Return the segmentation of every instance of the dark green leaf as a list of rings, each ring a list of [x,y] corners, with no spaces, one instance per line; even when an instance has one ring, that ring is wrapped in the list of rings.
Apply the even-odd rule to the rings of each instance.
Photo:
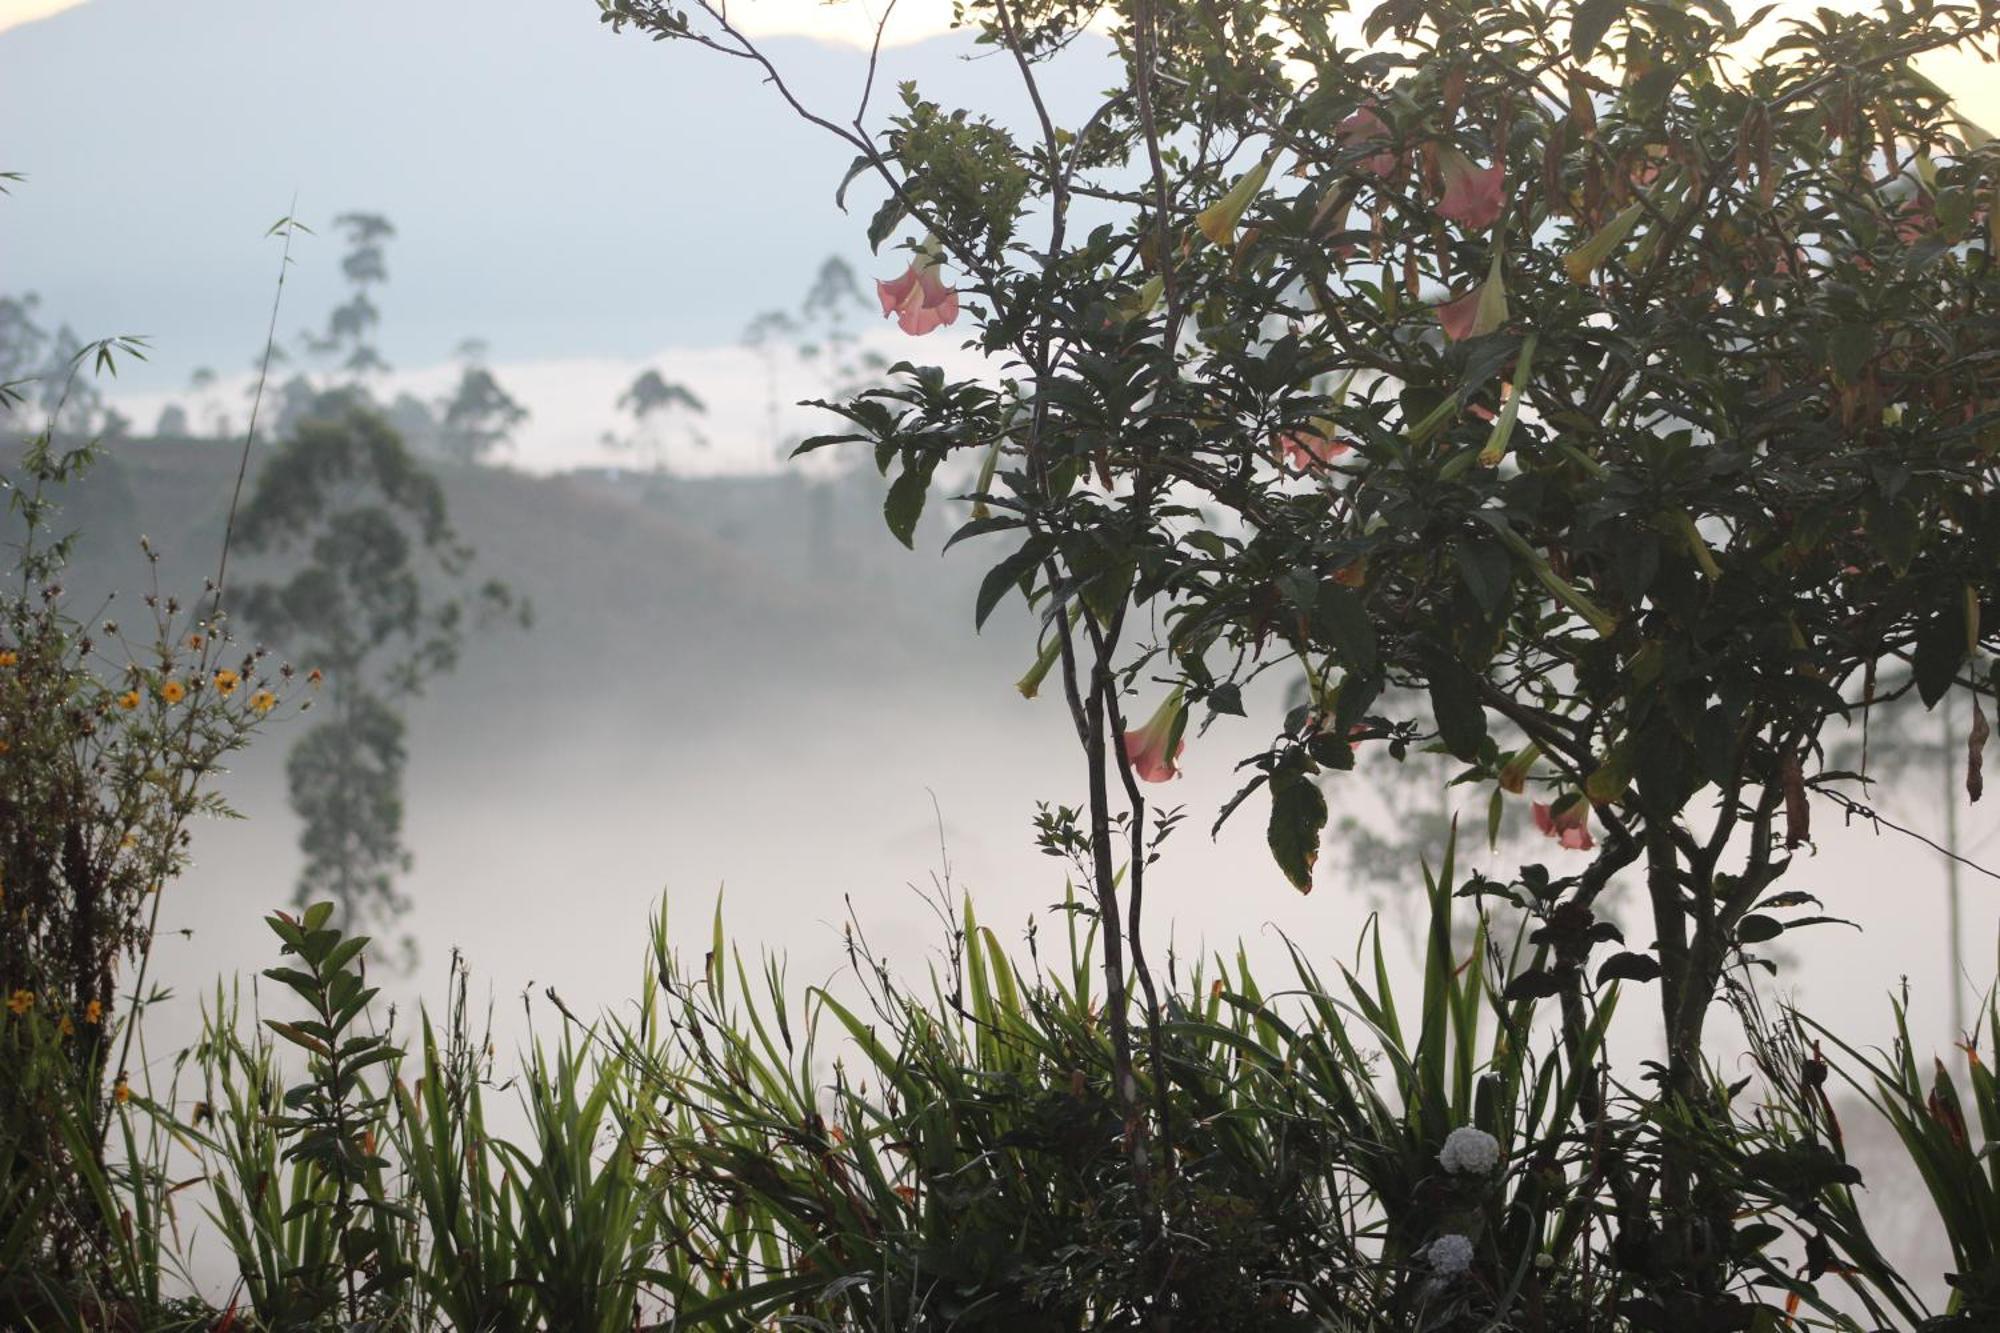
[[[900,196],[892,194],[881,204],[871,220],[867,233],[872,252],[879,252],[880,244],[893,233],[905,216],[905,210]]]
[[[1310,776],[1300,772],[1281,773],[1272,777],[1272,808],[1268,832],[1268,842],[1276,862],[1290,883],[1302,893],[1310,893],[1312,886],[1312,870],[1319,854],[1321,833],[1327,820],[1328,811],[1324,795]]]
[[[1627,951],[1613,955],[1602,964],[1598,972],[1597,981],[1599,985],[1614,980],[1629,980],[1642,983],[1657,979],[1662,974],[1660,964],[1651,956],[1643,953]]]
[[[986,620],[1009,591],[1019,586],[1024,578],[1030,575],[1042,558],[1041,541],[1032,540],[991,568],[983,579],[976,598],[975,611],[975,629],[982,629]]]
[[[1509,1001],[1550,998],[1559,994],[1567,987],[1567,976],[1537,968],[1521,972],[1510,980],[1503,993],[1503,999]]]
[[[1761,914],[1753,913],[1743,917],[1737,927],[1738,942],[1745,945],[1761,943],[1777,937],[1786,928],[1783,923],[1772,917]]]
[[[907,548],[914,549],[914,531],[924,509],[928,488],[928,477],[924,470],[906,466],[888,489],[884,507],[884,515],[889,530]]]
[[[1490,616],[1495,615],[1504,607],[1512,576],[1512,564],[1507,552],[1498,542],[1484,537],[1460,538],[1455,544],[1455,552],[1462,579],[1476,602]]]
[[[1935,706],[1949,689],[1964,657],[1966,641],[1962,600],[1955,596],[1944,603],[1926,622],[1918,632],[1914,647],[1914,676],[1919,695],[1927,708]]]
[[[1614,22],[1622,17],[1630,0],[1582,0],[1574,12],[1571,28],[1571,53],[1577,60],[1589,60]]]
[[[855,179],[872,165],[873,160],[869,155],[863,154],[855,157],[837,189],[835,199],[836,205],[842,212],[846,212],[845,195],[849,187]]]
[[[1361,598],[1349,589],[1330,580],[1322,580],[1314,598],[1312,619],[1315,636],[1324,639],[1344,668],[1353,673],[1370,673],[1375,666],[1377,649],[1375,631]]]
[[[1874,332],[1868,325],[1850,324],[1835,328],[1828,336],[1827,352],[1830,365],[1837,379],[1844,384],[1857,382],[1874,351]]]
[[[1477,676],[1443,649],[1428,653],[1429,694],[1441,741],[1452,755],[1468,762],[1476,761],[1487,736],[1485,713],[1480,701]]]

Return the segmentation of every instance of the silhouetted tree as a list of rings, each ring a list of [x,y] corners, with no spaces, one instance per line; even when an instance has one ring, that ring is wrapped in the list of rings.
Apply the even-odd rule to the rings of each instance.
[[[480,339],[465,339],[458,349],[462,364],[459,382],[451,396],[443,401],[443,414],[438,441],[444,455],[462,462],[478,462],[510,443],[513,431],[529,417],[529,411],[503,389],[485,364],[486,344]]]
[[[758,354],[765,372],[767,439],[772,452],[782,452],[784,448],[780,422],[781,401],[779,352],[782,346],[795,340],[798,335],[798,325],[787,312],[780,310],[762,312],[749,323],[740,340],[742,346]]]
[[[332,714],[297,742],[287,762],[291,806],[304,822],[300,844],[307,858],[295,890],[298,903],[332,899],[342,928],[389,925],[408,907],[395,882],[411,862],[402,840],[404,731],[398,703],[456,664],[466,628],[468,596],[461,591],[474,555],[450,526],[443,490],[381,416],[336,393],[321,399],[321,414],[304,422],[267,462],[238,522],[243,549],[295,558],[291,573],[243,591],[239,613],[262,636],[313,669],[309,680],[326,685]],[[491,580],[469,595],[478,620],[519,610],[507,588]]]
[[[330,313],[324,334],[303,336],[307,347],[317,355],[340,358],[339,367],[357,382],[390,369],[373,340],[382,315],[371,294],[387,282],[386,243],[396,235],[394,225],[380,213],[348,212],[334,218],[334,227],[345,235],[348,247],[340,266],[349,286],[349,297]]]
[[[684,385],[665,380],[656,369],[649,368],[637,376],[617,400],[617,409],[632,416],[635,429],[633,436],[623,439],[608,432],[604,439],[611,445],[644,453],[655,470],[664,470],[665,444],[660,434],[660,421],[677,412],[690,416],[705,415],[707,409],[703,401]],[[685,428],[690,442],[703,448],[708,441],[689,423]]]
[[[0,296],[0,385],[12,385],[24,402],[43,366],[49,339],[48,331],[35,319],[41,298],[30,291],[19,296]],[[0,420],[6,420],[20,411],[11,395],[0,395]]]

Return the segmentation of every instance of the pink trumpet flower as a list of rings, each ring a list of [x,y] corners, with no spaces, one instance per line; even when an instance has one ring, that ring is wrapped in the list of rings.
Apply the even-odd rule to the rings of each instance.
[[[1440,323],[1446,335],[1454,341],[1463,341],[1475,335],[1482,292],[1476,289],[1462,297],[1436,307]]]
[[[1544,802],[1533,802],[1532,817],[1538,831],[1557,840],[1562,847],[1569,850],[1590,850],[1595,845],[1588,827],[1589,803],[1581,799],[1572,801],[1557,811]]]
[[[1124,732],[1120,744],[1135,776],[1142,781],[1159,783],[1180,775],[1177,763],[1186,746],[1180,735],[1184,725],[1183,695],[1179,688],[1168,695],[1147,723],[1137,730]]]
[[[1903,204],[1895,219],[1895,233],[1899,242],[1905,246],[1913,245],[1937,228],[1937,221],[1933,202],[1928,195],[1919,194]]]
[[[913,260],[904,274],[895,279],[876,281],[884,317],[894,316],[903,332],[916,337],[954,322],[958,314],[958,296],[956,290],[945,286],[938,276],[936,260],[921,252]]]
[[[1311,475],[1323,473],[1332,460],[1349,452],[1352,447],[1348,442],[1335,439],[1320,429],[1316,420],[1310,428],[1274,434],[1271,442],[1284,462],[1298,472]]]
[[[1344,148],[1378,143],[1386,145],[1391,141],[1391,134],[1387,125],[1369,105],[1364,105],[1334,127],[1335,138]],[[1399,159],[1393,149],[1386,148],[1360,160],[1360,168],[1378,177],[1387,177],[1395,172]]]
[[[1454,342],[1493,333],[1508,319],[1508,306],[1500,253],[1496,248],[1485,280],[1470,292],[1454,300],[1433,307],[1445,334]]]
[[[1502,188],[1505,164],[1499,163],[1487,168],[1478,168],[1461,151],[1447,147],[1439,150],[1438,161],[1444,184],[1443,194],[1437,206],[1438,215],[1474,231],[1482,231],[1494,225],[1503,208]]]

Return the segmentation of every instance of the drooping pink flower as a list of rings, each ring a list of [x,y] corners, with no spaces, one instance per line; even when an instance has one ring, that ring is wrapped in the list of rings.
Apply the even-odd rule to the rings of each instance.
[[[1503,208],[1502,187],[1504,176],[1504,162],[1485,168],[1478,168],[1457,148],[1445,147],[1439,150],[1438,161],[1445,188],[1436,209],[1440,216],[1474,231],[1482,231],[1494,225]]]
[[[923,253],[918,253],[904,274],[893,280],[877,280],[877,286],[884,316],[896,318],[902,331],[913,336],[920,336],[955,321],[958,313],[958,296],[956,290],[945,286],[938,275],[936,261]]]
[[[1351,451],[1351,443],[1333,438],[1319,428],[1316,420],[1311,428],[1275,433],[1272,437],[1273,448],[1285,463],[1298,472],[1310,475],[1320,475],[1334,459]]]
[[[1804,248],[1795,243],[1790,243],[1773,247],[1769,271],[1779,277],[1790,277],[1795,273],[1805,274],[1810,260]]]
[[[1933,202],[1929,195],[1921,193],[1903,203],[1895,218],[1895,232],[1898,242],[1907,247],[1915,244],[1936,229],[1937,223]]]
[[[1143,781],[1157,783],[1179,776],[1177,762],[1185,747],[1185,741],[1178,737],[1184,724],[1183,693],[1178,688],[1168,695],[1149,720],[1140,729],[1125,732],[1121,738],[1121,748],[1136,777]]]
[[[1664,145],[1654,144],[1646,147],[1643,155],[1631,167],[1629,178],[1632,184],[1639,189],[1648,189],[1658,181],[1668,160],[1668,150]]]
[[[1380,151],[1361,159],[1357,165],[1363,170],[1379,177],[1386,177],[1394,173],[1400,159],[1391,146],[1391,134],[1387,125],[1366,103],[1335,127],[1334,137],[1345,148],[1379,143],[1385,146]]]
[[[1352,209],[1353,192],[1336,183],[1327,193],[1316,211],[1309,229],[1312,235],[1330,237],[1329,253],[1336,262],[1343,262],[1354,254],[1357,248],[1352,240],[1333,239],[1348,233],[1348,219]]]
[[[1463,341],[1475,335],[1475,331],[1481,299],[1481,290],[1476,288],[1471,292],[1453,301],[1441,304],[1436,309],[1440,323],[1447,337],[1455,341]]]
[[[1548,803],[1534,802],[1531,808],[1532,817],[1538,831],[1557,840],[1562,847],[1569,850],[1590,850],[1595,844],[1588,827],[1589,803],[1581,799],[1571,801],[1559,810],[1553,810]]]
[[[1496,248],[1485,280],[1465,295],[1434,307],[1444,332],[1452,341],[1461,341],[1495,332],[1508,319],[1508,306],[1500,251]]]

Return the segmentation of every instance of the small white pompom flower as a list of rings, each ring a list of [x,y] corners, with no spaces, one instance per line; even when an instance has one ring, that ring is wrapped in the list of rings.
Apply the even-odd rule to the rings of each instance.
[[[1452,1130],[1437,1157],[1445,1172],[1457,1174],[1486,1175],[1493,1171],[1500,1161],[1500,1150],[1498,1142],[1492,1135],[1476,1128],[1467,1126]]]
[[[1466,1236],[1459,1234],[1447,1234],[1432,1242],[1425,1250],[1425,1256],[1431,1268],[1439,1278],[1446,1279],[1457,1277],[1469,1271],[1474,1258],[1474,1246]]]

